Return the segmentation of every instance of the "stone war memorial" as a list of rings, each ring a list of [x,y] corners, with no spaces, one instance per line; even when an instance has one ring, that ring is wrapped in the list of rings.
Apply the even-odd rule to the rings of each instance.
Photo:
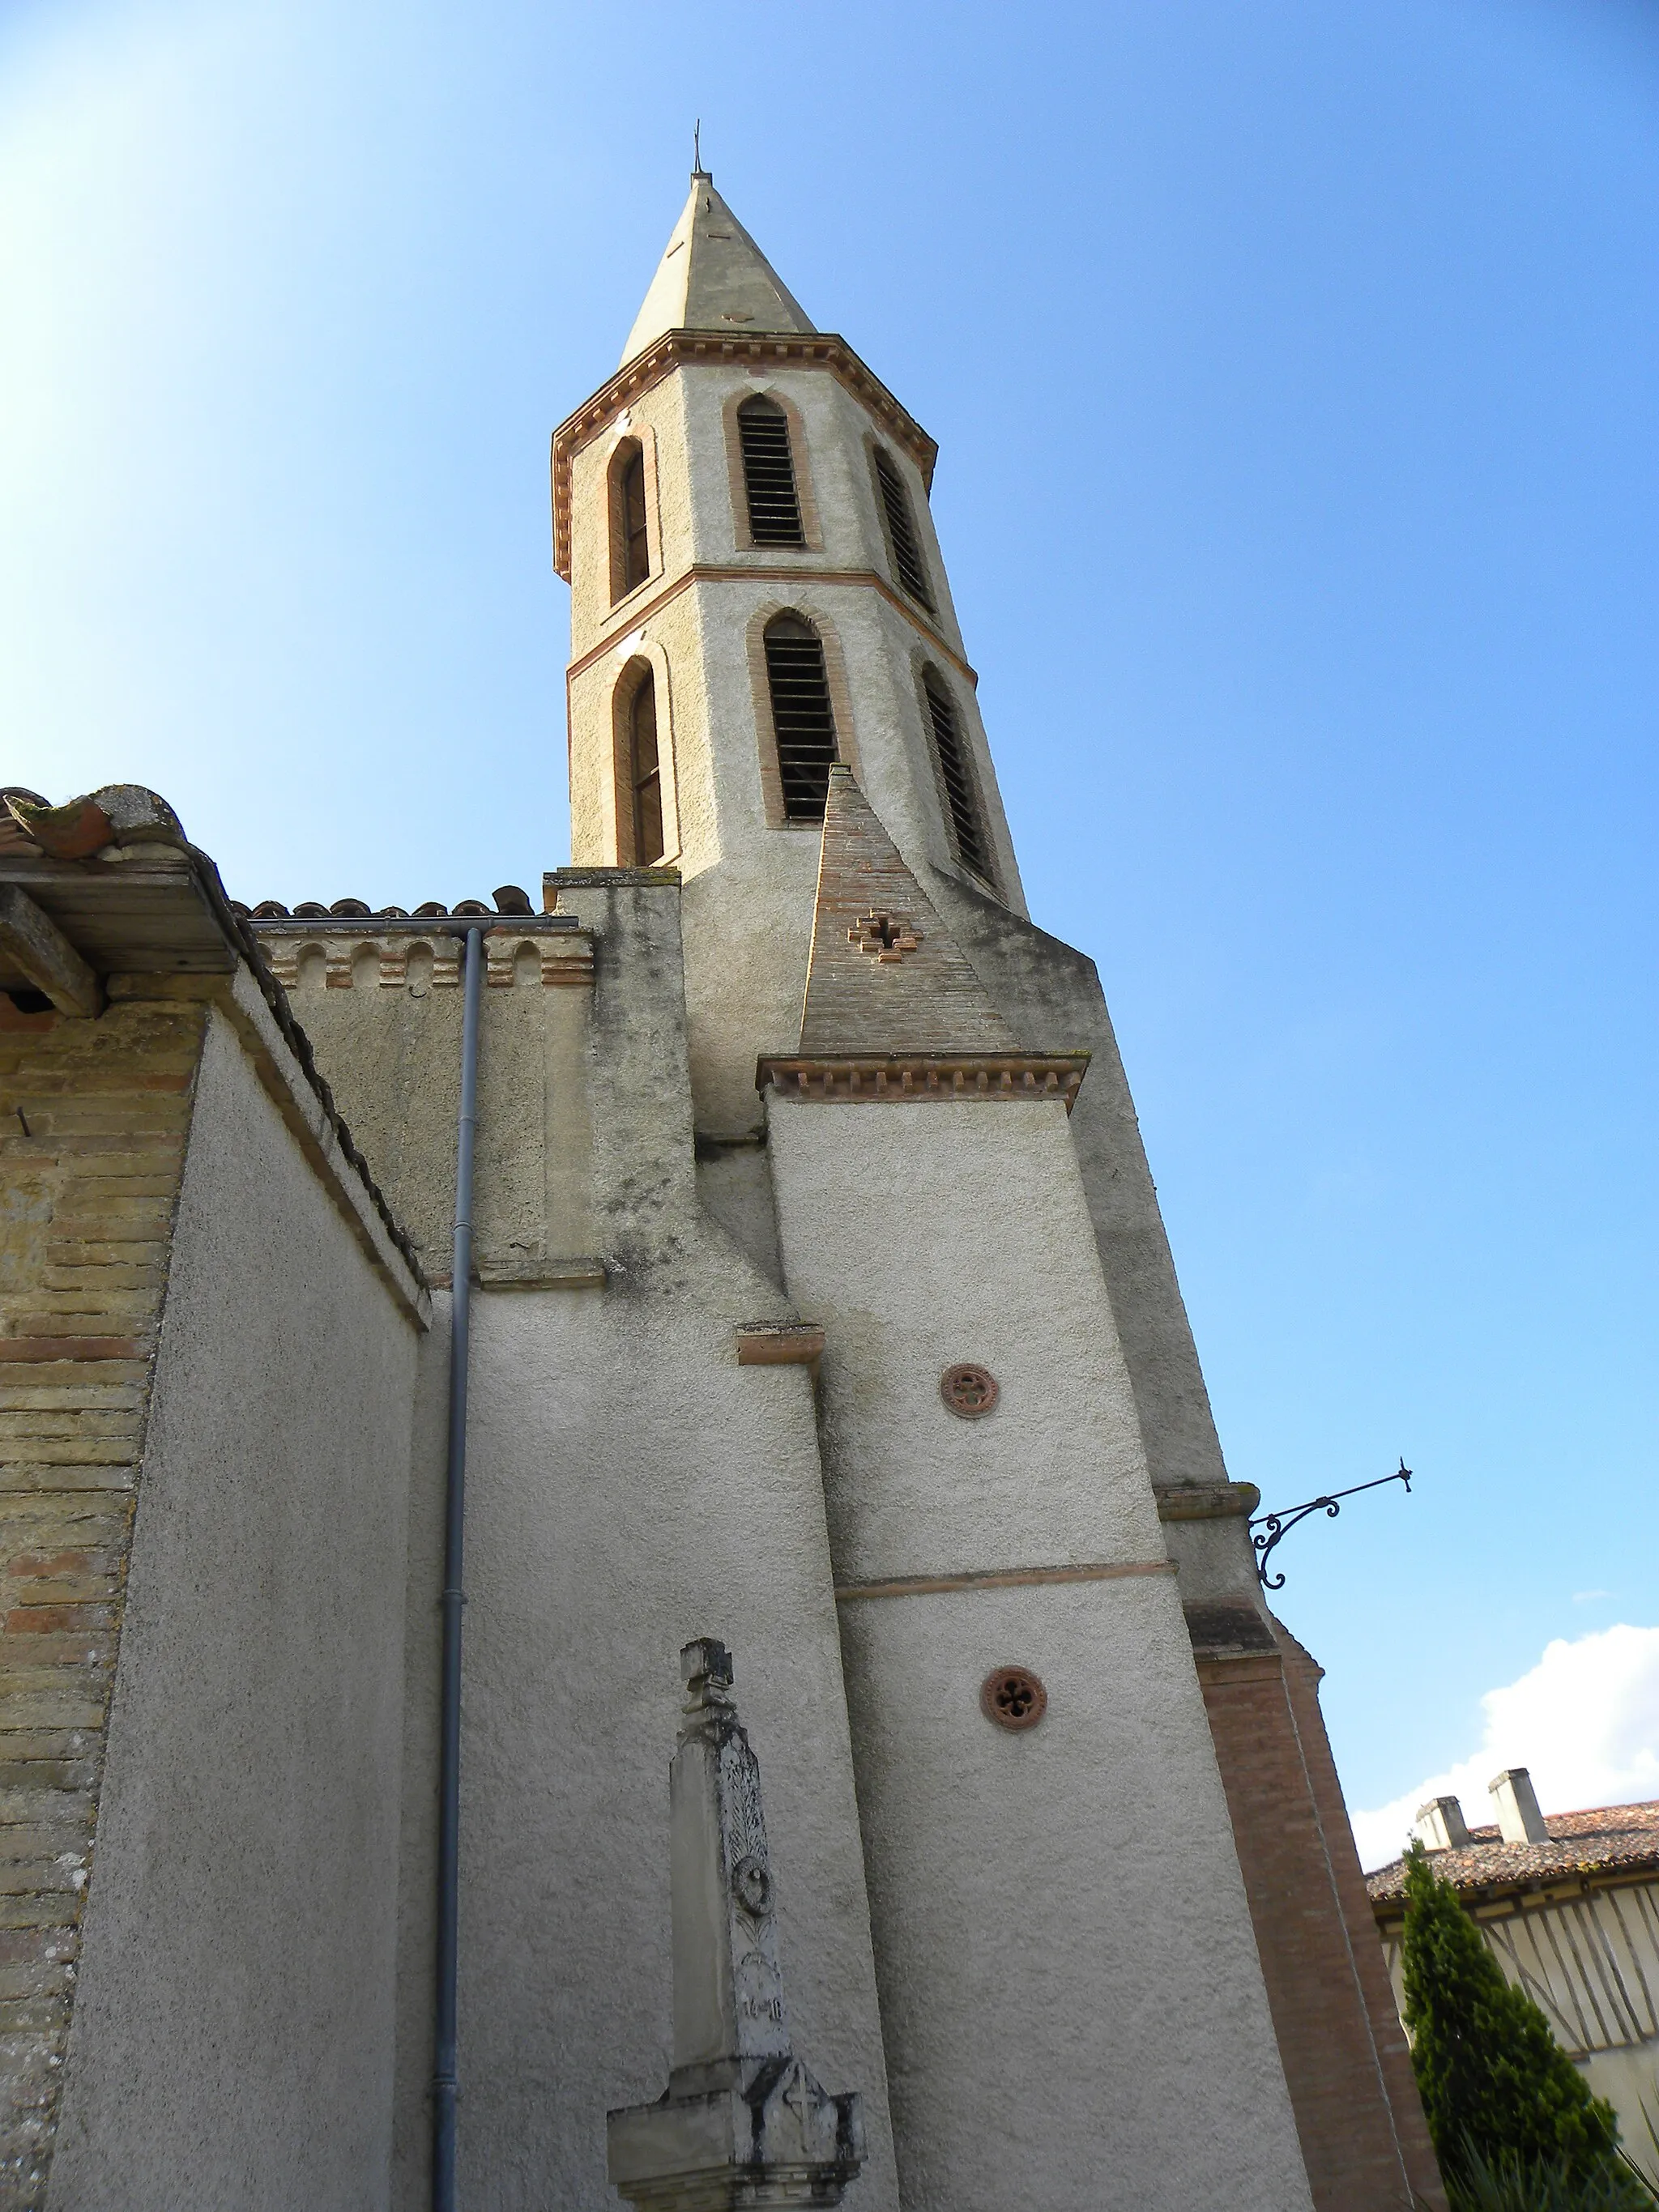
[[[614,374],[553,434],[554,562],[570,586],[572,865],[447,909],[410,881],[406,908],[233,900],[165,799],[137,786],[0,798],[0,1420],[3,1420],[6,1906],[0,2204],[27,2212],[563,2212],[839,2204],[869,2212],[1397,2212],[1444,2204],[1320,1712],[1317,1667],[1266,1608],[1247,1526],[1257,1493],[1228,1477],[1095,967],[1030,919],[928,501],[935,444],[842,337],[817,329],[700,169]]]

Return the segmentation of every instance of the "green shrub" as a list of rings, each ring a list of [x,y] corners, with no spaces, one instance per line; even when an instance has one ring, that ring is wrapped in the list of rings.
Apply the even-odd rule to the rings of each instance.
[[[1611,2106],[1593,2095],[1583,2076],[1557,2045],[1540,2008],[1505,1978],[1451,1885],[1435,1875],[1419,1844],[1407,1852],[1403,1954],[1406,2024],[1412,2036],[1413,2065],[1435,2148],[1449,2183],[1463,2189],[1470,2212],[1486,2212],[1486,2204],[1553,2209],[1559,2199],[1536,2191],[1557,2185],[1624,2191],[1625,2194],[1559,2197],[1562,2208],[1651,2204],[1619,2152],[1617,2122]],[[1468,2197],[1478,2174],[1494,2188],[1525,2185],[1533,2196]]]
[[[1528,2162],[1510,2155],[1489,2160],[1466,2142],[1448,2190],[1451,2212],[1650,2212],[1656,2200],[1651,2191],[1621,2159],[1609,2160],[1587,2176],[1575,2177],[1565,2160]]]

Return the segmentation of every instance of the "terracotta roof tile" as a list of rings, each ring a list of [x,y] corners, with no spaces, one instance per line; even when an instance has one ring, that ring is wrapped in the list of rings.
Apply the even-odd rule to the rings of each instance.
[[[1659,1870],[1659,1800],[1548,1815],[1549,1844],[1506,1844],[1495,1826],[1472,1828],[1469,1846],[1430,1853],[1432,1869],[1463,1893],[1498,1886],[1600,1870],[1652,1865]],[[1404,1895],[1404,1862],[1401,1858],[1367,1876],[1367,1889],[1376,1907],[1395,1903]]]

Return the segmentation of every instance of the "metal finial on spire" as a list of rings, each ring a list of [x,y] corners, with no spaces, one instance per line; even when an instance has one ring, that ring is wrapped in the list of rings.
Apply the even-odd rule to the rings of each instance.
[[[704,174],[701,161],[700,146],[700,117],[694,125],[694,176],[701,176]]]

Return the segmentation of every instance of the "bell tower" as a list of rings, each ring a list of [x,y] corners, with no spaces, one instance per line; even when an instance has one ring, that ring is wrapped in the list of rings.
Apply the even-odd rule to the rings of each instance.
[[[1052,2212],[1225,2201],[1243,2211],[1391,2212],[1404,2201],[1444,2205],[1316,1704],[1316,1668],[1267,1610],[1249,1537],[1257,1492],[1227,1474],[1105,1002],[1091,962],[1030,922],[929,505],[934,442],[841,337],[817,330],[700,168],[614,374],[554,436],[555,562],[573,588],[568,696],[574,860],[635,897],[678,878],[698,1198],[822,1341],[813,1401],[900,2175],[915,2212],[1029,2202]]]
[[[699,1130],[711,1145],[740,1141],[757,1128],[756,1056],[794,1043],[805,989],[818,846],[830,766],[848,766],[908,860],[957,878],[969,891],[1024,915],[1018,869],[928,503],[935,444],[842,337],[816,330],[703,172],[697,173],[614,376],[556,433],[553,453],[556,564],[572,586],[572,656],[568,672],[573,858],[577,866],[676,866],[684,878],[689,1018]]]

